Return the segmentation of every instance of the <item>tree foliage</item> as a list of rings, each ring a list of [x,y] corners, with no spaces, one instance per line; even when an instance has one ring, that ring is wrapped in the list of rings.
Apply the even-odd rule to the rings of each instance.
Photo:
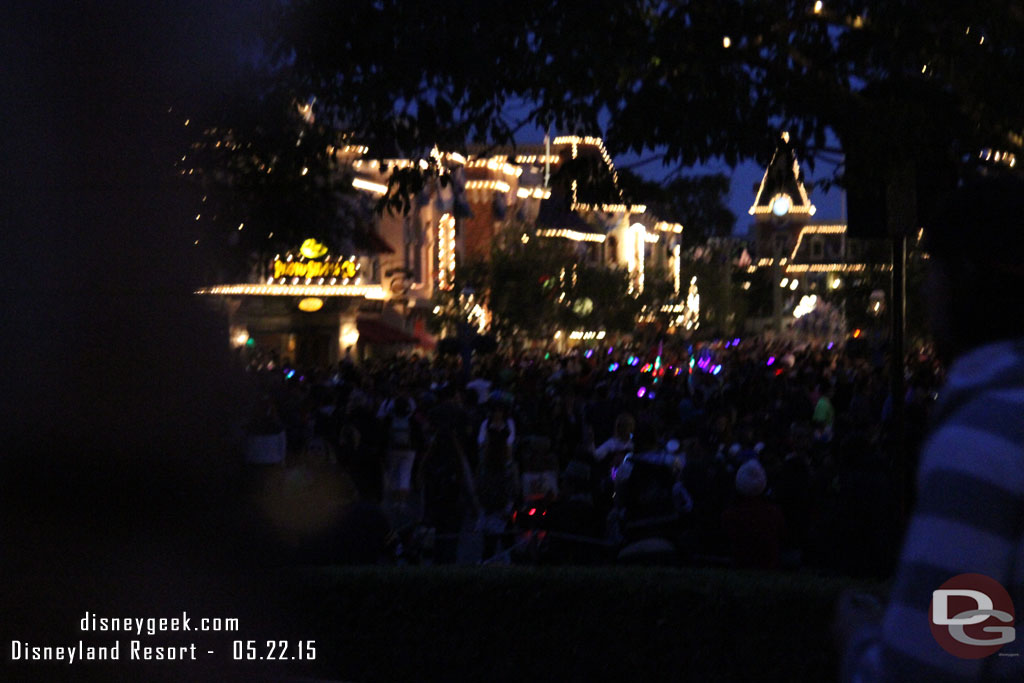
[[[727,205],[731,181],[725,174],[707,174],[676,177],[664,183],[646,180],[627,170],[621,170],[619,176],[624,193],[633,200],[646,205],[653,214],[684,226],[683,245],[687,247],[702,243],[709,237],[726,237],[731,235],[737,219]]]
[[[750,156],[766,162],[774,146],[774,131],[789,130],[803,160],[836,153],[831,134],[843,149],[860,151],[841,181],[855,185],[870,173],[890,178],[909,163],[920,171],[959,163],[985,145],[1019,150],[1024,91],[1024,9],[1009,0],[975,3],[952,1],[826,0],[819,8],[810,0],[690,0],[566,1],[505,3],[499,8],[442,0],[427,4],[390,0],[363,0],[341,4],[320,0],[290,0],[279,5],[270,41],[273,56],[299,89],[315,93],[350,130],[381,149],[415,155],[435,144],[456,148],[468,141],[509,142],[519,126],[529,123],[583,133],[602,133],[612,152],[656,150],[667,162],[688,165],[719,157],[732,164]]]
[[[521,237],[529,232],[528,226],[513,223],[498,236],[488,259],[458,264],[454,289],[435,293],[434,331],[452,334],[467,316],[469,304],[468,294],[473,294],[473,301],[486,305],[492,314],[491,331],[503,338],[550,339],[556,331],[593,330],[628,332],[634,329],[637,315],[644,305],[657,305],[666,299],[672,288],[666,277],[653,277],[653,284],[638,296],[627,296],[629,277],[625,270],[599,266],[582,259],[574,243],[558,239],[530,237],[524,242]]]
[[[264,260],[266,255],[294,249],[309,237],[327,245],[333,253],[350,252],[371,229],[373,203],[350,187],[351,175],[333,151],[349,142],[329,121],[317,121],[312,103],[284,87],[266,86],[256,80],[252,87],[208,112],[193,114],[189,120],[193,140],[174,165],[195,190],[196,206],[195,239],[209,251],[218,252],[218,262],[237,271]]]

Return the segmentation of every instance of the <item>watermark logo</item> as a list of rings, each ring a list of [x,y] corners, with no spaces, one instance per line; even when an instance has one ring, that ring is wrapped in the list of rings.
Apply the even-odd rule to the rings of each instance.
[[[967,659],[977,659],[993,655],[1005,645],[1015,640],[1015,630],[1013,626],[1015,618],[1014,608],[1010,595],[1000,583],[985,575],[971,573],[956,576],[945,582],[939,589],[934,591],[929,611],[929,617],[932,634],[941,647],[952,655]]]

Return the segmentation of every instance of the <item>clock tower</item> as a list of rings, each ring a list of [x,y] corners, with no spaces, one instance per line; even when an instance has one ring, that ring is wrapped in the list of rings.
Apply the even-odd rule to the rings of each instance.
[[[776,150],[756,191],[755,200],[748,213],[754,217],[753,233],[758,257],[778,259],[784,257],[792,252],[802,228],[807,225],[816,211],[816,207],[810,202],[804,183],[798,160],[790,144],[788,132],[783,132]]]

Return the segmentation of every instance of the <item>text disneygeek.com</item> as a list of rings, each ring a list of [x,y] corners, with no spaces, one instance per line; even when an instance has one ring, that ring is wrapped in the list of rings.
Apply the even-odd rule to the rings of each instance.
[[[236,661],[283,661],[316,660],[316,643],[312,640],[232,640],[229,647],[225,644],[218,645],[217,650],[193,642],[170,645],[149,642],[149,637],[167,633],[226,633],[239,631],[239,620],[235,618],[206,617],[193,618],[186,611],[175,617],[109,617],[86,612],[79,623],[80,632],[92,634],[113,634],[114,639],[98,644],[81,640],[56,644],[28,642],[20,639],[10,641],[9,657],[11,661],[49,661],[70,663],[94,661],[193,661],[206,657],[224,656]]]

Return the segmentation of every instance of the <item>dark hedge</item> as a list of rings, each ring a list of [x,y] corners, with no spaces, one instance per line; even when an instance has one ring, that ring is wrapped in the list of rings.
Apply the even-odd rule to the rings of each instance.
[[[306,570],[292,584],[305,628],[317,637],[318,674],[335,681],[386,681],[830,681],[836,677],[837,658],[830,631],[836,598],[852,582],[835,578],[704,569],[603,568],[486,568],[386,568]]]

